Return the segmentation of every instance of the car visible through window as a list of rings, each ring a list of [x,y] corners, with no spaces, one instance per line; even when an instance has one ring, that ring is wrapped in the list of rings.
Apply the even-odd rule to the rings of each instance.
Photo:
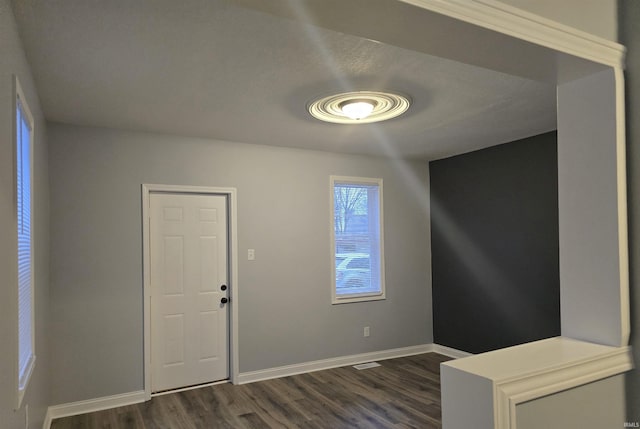
[[[370,261],[369,254],[359,253],[336,254],[336,287],[346,293],[357,293],[362,290],[370,288],[371,284]]]

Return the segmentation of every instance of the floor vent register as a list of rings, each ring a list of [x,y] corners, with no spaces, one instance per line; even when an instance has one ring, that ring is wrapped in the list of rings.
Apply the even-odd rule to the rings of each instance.
[[[356,365],[353,365],[353,368],[360,370],[368,369],[381,366],[381,365],[376,362],[367,362],[369,363],[364,363]]]

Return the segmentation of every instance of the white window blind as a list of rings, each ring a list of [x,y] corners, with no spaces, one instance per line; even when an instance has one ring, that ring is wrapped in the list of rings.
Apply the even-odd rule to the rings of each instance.
[[[19,407],[35,363],[34,324],[34,296],[33,261],[32,208],[32,184],[33,170],[32,159],[33,125],[32,117],[19,86],[16,81],[16,135],[17,233],[18,292],[18,407]]]
[[[377,179],[339,177],[331,176],[332,202],[332,248],[333,268],[332,303],[338,303],[381,299],[385,298],[383,253],[382,180]]]

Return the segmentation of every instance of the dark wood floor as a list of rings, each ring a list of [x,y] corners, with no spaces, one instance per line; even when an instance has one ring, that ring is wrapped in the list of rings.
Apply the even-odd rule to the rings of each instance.
[[[177,429],[220,428],[310,428],[318,429],[363,428],[441,428],[439,363],[450,359],[432,352],[409,357],[380,361],[381,367],[358,371],[350,366],[242,385],[224,384],[154,397],[150,402],[54,420],[51,429],[143,428],[148,429],[164,428]]]

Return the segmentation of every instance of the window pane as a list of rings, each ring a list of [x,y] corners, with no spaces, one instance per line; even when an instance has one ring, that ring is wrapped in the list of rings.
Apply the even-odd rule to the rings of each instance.
[[[377,296],[382,294],[383,284],[381,280],[380,217],[380,199],[379,185],[376,180],[369,179],[372,183],[352,183],[345,181],[333,181],[334,236],[335,277],[334,290],[336,298],[367,296]]]
[[[32,171],[31,159],[32,137],[32,129],[25,105],[17,97],[16,120],[16,186],[17,204],[16,208],[17,224],[18,298],[18,375],[19,403],[31,373],[35,362],[34,350],[33,297],[33,260],[32,230],[31,232],[32,218],[31,208],[32,202],[32,185],[31,181]]]

